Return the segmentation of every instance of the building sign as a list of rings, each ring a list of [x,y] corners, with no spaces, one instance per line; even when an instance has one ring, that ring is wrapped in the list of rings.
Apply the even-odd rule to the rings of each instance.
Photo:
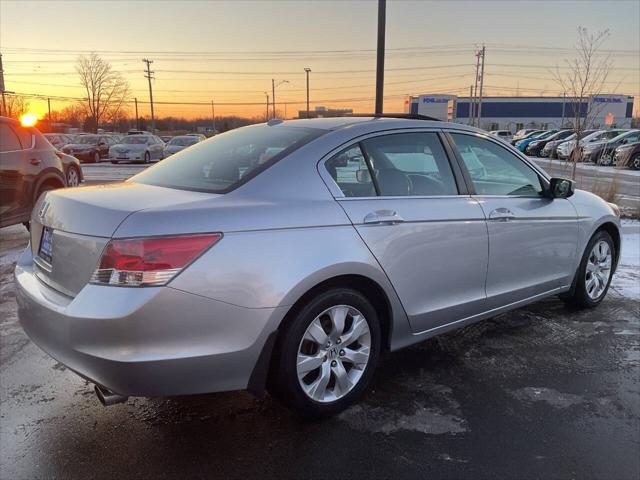
[[[449,99],[447,98],[437,98],[423,97],[422,100],[423,103],[437,103],[439,104],[448,103]]]
[[[617,98],[613,97],[594,97],[593,100],[594,103],[622,103],[622,99],[618,97]]]

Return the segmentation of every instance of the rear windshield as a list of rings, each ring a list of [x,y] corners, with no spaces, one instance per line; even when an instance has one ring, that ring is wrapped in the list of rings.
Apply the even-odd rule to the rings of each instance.
[[[324,133],[320,130],[299,127],[256,125],[233,130],[216,136],[177,153],[132,178],[133,182],[180,189],[219,193],[229,192],[250,179],[280,159]]]

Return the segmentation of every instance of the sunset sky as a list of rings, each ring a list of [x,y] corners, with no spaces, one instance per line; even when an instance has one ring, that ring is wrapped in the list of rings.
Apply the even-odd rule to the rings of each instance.
[[[256,2],[172,1],[53,1],[39,2],[0,0],[0,51],[3,56],[6,90],[52,97],[52,109],[61,109],[83,95],[74,67],[78,54],[96,52],[108,61],[130,81],[132,93],[141,102],[149,102],[147,82],[143,75],[143,58],[153,59],[156,116],[211,116],[211,99],[216,103],[216,115],[234,114],[248,116],[264,114],[265,91],[271,92],[271,79],[290,81],[277,88],[277,108],[291,118],[305,106],[305,67],[311,68],[311,105],[353,109],[360,113],[374,111],[377,2],[361,1]],[[550,71],[571,57],[578,24],[594,31],[610,28],[611,34],[604,48],[610,51],[614,63],[605,92],[634,95],[636,116],[640,110],[640,4],[637,0],[612,2],[437,1],[390,1],[387,6],[387,43],[385,89],[385,111],[402,112],[404,95],[419,93],[448,93],[467,96],[475,73],[474,50],[483,43],[487,46],[485,95],[544,95],[563,94]],[[31,109],[40,115],[46,111],[46,100],[31,98]],[[149,104],[140,103],[140,113],[148,116]]]

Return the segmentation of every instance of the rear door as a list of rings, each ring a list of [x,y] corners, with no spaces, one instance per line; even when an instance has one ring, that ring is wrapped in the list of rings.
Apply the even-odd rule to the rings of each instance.
[[[10,224],[12,219],[23,213],[25,206],[23,190],[25,186],[25,171],[26,165],[21,143],[17,135],[9,125],[4,123],[0,123],[0,214],[3,224]]]
[[[451,132],[450,136],[469,180],[475,190],[473,196],[479,203],[486,214],[489,237],[489,264],[486,287],[488,307],[492,309],[535,296],[571,284],[575,269],[578,239],[577,212],[568,199],[548,199],[541,194],[546,187],[546,180],[531,166],[508,148],[489,138],[475,134]]]
[[[439,132],[434,131],[405,132],[378,134],[363,139],[338,153],[325,163],[326,170],[340,189],[336,199],[347,214],[362,238],[389,277],[408,315],[412,328],[416,332],[425,331],[483,312],[485,304],[484,288],[488,258],[488,240],[484,214],[477,201],[467,195],[458,165],[451,165]]]

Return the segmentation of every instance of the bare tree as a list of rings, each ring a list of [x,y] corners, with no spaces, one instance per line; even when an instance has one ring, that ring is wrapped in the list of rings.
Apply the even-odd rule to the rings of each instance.
[[[129,87],[128,83],[119,72],[114,71],[109,63],[94,53],[87,56],[81,55],[77,60],[76,69],[86,94],[86,98],[83,104],[87,116],[94,118],[96,127],[102,122],[109,122],[123,110],[126,100],[129,95]]]
[[[612,66],[610,55],[603,55],[601,48],[610,35],[608,29],[591,34],[585,27],[578,27],[578,41],[575,47],[575,58],[565,60],[567,66],[563,74],[558,66],[553,74],[557,82],[562,88],[569,100],[570,110],[573,115],[573,128],[576,135],[576,145],[569,160],[573,162],[572,173],[572,178],[575,179],[577,162],[581,153],[580,142],[584,135],[584,131],[593,125],[595,119],[604,107],[604,103],[593,102],[601,94]]]
[[[30,105],[28,101],[23,97],[19,95],[7,94],[5,95],[6,107],[6,112],[7,116],[15,119],[19,119],[22,115],[28,112]]]

